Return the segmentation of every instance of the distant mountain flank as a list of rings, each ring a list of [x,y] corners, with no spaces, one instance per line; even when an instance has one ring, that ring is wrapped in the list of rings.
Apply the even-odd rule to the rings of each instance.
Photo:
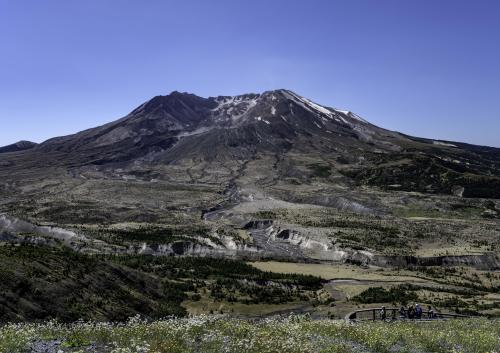
[[[15,152],[30,149],[38,145],[39,144],[29,141],[25,141],[23,140],[7,146],[0,147],[0,153]]]

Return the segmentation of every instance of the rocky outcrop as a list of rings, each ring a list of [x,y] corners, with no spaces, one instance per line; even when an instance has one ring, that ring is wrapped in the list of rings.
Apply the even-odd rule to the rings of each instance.
[[[228,256],[232,257],[241,254],[250,254],[259,252],[256,248],[242,244],[237,244],[233,241],[221,241],[221,244],[216,244],[209,239],[200,237],[198,239],[179,241],[167,244],[151,244],[143,243],[140,248],[130,247],[129,253],[145,254],[159,256]]]
[[[254,220],[245,224],[244,228],[248,230],[254,239],[258,248],[264,252],[268,252],[274,256],[289,258],[294,261],[300,260],[303,261],[307,259],[317,261],[349,262],[359,264],[366,265],[371,261],[372,253],[365,251],[360,251],[349,249],[339,249],[329,238],[310,235],[294,229],[280,227],[284,226],[276,223],[272,220]]]
[[[41,237],[46,237],[62,241],[70,241],[87,240],[84,236],[78,234],[72,231],[66,230],[61,228],[48,226],[38,226],[6,214],[0,214],[0,234],[7,234],[12,235],[29,233]]]

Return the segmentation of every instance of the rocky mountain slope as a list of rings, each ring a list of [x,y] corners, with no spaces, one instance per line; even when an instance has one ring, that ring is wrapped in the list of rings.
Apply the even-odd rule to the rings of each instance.
[[[93,167],[100,171],[115,170],[119,167],[145,174],[161,165],[177,165],[188,169],[195,163],[214,163],[233,171],[262,156],[272,156],[276,165],[270,165],[284,177],[303,179],[308,176],[291,164],[294,155],[310,156],[320,163],[312,169],[312,173],[330,173],[343,179],[344,183],[352,182],[402,190],[455,194],[472,197],[499,197],[500,149],[411,137],[374,126],[351,112],[321,106],[288,90],[278,90],[256,94],[248,94],[239,96],[202,98],[191,94],[174,92],[169,95],[156,97],[145,103],[120,120],[73,135],[51,139],[21,154],[2,156],[2,163],[22,167],[24,162],[31,163],[37,161],[45,165],[78,168]],[[199,180],[210,176],[202,175],[192,179]],[[24,144],[17,144],[19,150],[26,148]]]
[[[33,142],[27,141],[20,141],[13,144],[1,147],[0,148],[0,153],[15,152],[30,149],[36,146],[37,144]]]
[[[203,98],[192,94],[175,92],[153,98],[119,120],[72,135],[54,138],[27,149],[0,154],[0,211],[4,220],[20,219],[40,226],[63,227],[90,240],[86,251],[104,249],[123,252],[169,254],[216,254],[291,258],[296,260],[315,259],[334,261],[349,260],[363,263],[373,261],[373,254],[403,253],[413,255],[429,246],[451,248],[458,255],[470,255],[467,246],[472,246],[482,255],[484,246],[499,239],[498,215],[500,192],[500,149],[413,137],[378,127],[349,111],[322,106],[289,90],[276,90],[257,94]],[[33,238],[22,235],[20,243]],[[496,244],[489,251],[497,251]]]

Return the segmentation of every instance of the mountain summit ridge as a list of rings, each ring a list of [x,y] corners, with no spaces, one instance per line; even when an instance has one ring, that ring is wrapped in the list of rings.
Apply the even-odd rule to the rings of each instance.
[[[39,165],[42,160],[45,167],[78,168],[85,170],[96,168],[101,172],[114,170],[118,168],[171,179],[172,168],[185,171],[202,166],[211,170],[208,174],[192,175],[193,181],[214,178],[223,170],[232,171],[223,178],[229,182],[236,171],[250,162],[271,156],[274,161],[263,174],[273,171],[273,182],[281,178],[282,182],[310,182],[309,165],[318,165],[331,171],[328,182],[339,183],[345,187],[364,185],[412,191],[448,193],[465,188],[464,195],[474,197],[492,196],[500,197],[500,190],[490,190],[493,185],[500,185],[500,149],[414,137],[379,127],[349,111],[323,106],[286,89],[230,96],[201,97],[194,94],[175,91],[167,95],[154,97],[136,108],[121,119],[71,135],[50,139],[30,149],[13,153],[3,153],[0,162],[3,166],[14,165],[18,167]]]
[[[169,148],[177,141],[188,136],[208,134],[212,129],[240,129],[247,128],[254,131],[251,135],[257,138],[257,144],[270,139],[262,138],[266,135],[291,137],[300,133],[317,134],[318,129],[330,134],[337,133],[338,129],[349,129],[353,126],[362,123],[368,124],[366,121],[349,112],[325,107],[304,98],[289,90],[280,89],[257,94],[253,93],[233,96],[222,96],[203,98],[190,93],[182,93],[175,91],[165,96],[157,96],[142,104],[126,116],[115,121],[71,135],[50,139],[40,144],[37,149],[44,152],[59,151],[87,151],[93,148],[108,148],[114,145],[121,148],[134,149],[139,145],[148,151]],[[328,126],[333,127],[329,131]]]

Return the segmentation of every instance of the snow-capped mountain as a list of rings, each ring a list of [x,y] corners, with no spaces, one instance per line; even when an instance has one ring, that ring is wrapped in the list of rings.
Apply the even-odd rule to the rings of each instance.
[[[325,107],[304,98],[289,90],[277,90],[263,93],[203,98],[191,94],[174,92],[166,96],[158,96],[141,105],[124,118],[97,128],[87,130],[74,135],[51,139],[41,144],[37,150],[47,152],[61,151],[68,152],[77,152],[82,163],[108,163],[120,161],[127,161],[153,154],[158,158],[172,159],[170,151],[174,152],[176,160],[182,159],[182,155],[195,147],[198,158],[204,158],[204,153],[197,148],[201,144],[206,150],[206,158],[217,158],[210,152],[219,147],[217,141],[223,142],[227,153],[239,155],[249,151],[237,151],[239,145],[252,150],[284,151],[300,140],[318,136],[321,140],[333,142],[345,138],[367,141],[378,141],[374,137],[378,134],[394,135],[392,133],[375,127],[351,112]],[[388,141],[377,147],[385,149],[399,149]]]
[[[177,179],[179,170],[186,172],[203,164],[203,172],[190,174],[192,180],[214,180],[223,176],[225,181],[251,161],[265,159],[264,164],[271,163],[267,157],[272,156],[273,161],[261,174],[287,183],[294,177],[296,182],[307,182],[310,176],[305,170],[310,165],[317,165],[330,171],[328,181],[345,185],[362,184],[428,192],[452,193],[459,189],[466,196],[500,195],[500,189],[491,186],[500,184],[500,149],[474,146],[453,142],[415,138],[375,126],[354,113],[321,105],[288,90],[281,89],[262,93],[203,98],[192,94],[176,92],[149,100],[119,120],[69,136],[54,138],[23,152],[3,154],[0,158],[2,165],[30,166],[57,167],[86,170],[93,168],[108,175],[114,170],[132,170],[142,175],[154,174],[155,178]]]

